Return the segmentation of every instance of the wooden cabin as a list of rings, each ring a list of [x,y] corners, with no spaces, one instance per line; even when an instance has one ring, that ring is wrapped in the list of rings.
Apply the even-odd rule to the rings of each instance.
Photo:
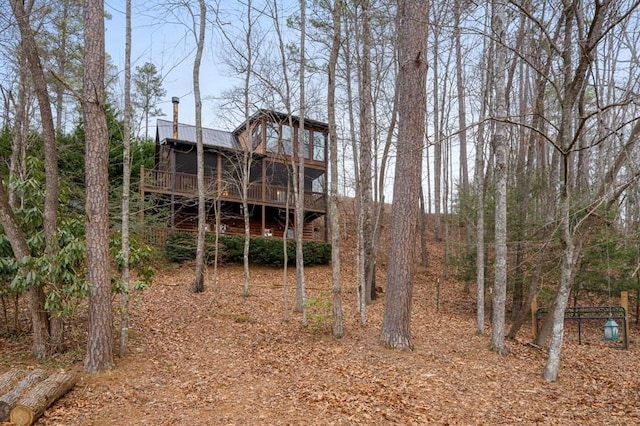
[[[297,159],[300,118],[268,110],[260,110],[231,132],[203,128],[207,229],[214,232],[216,214],[220,213],[220,234],[245,234],[242,207],[242,167],[247,157],[251,159],[247,201],[250,217],[250,232],[252,236],[285,237],[285,220],[289,211],[289,229],[287,237],[293,238],[295,226],[295,201],[294,196],[292,158]],[[154,169],[141,169],[140,192],[143,200],[152,200],[156,211],[163,209],[168,222],[165,226],[145,227],[152,242],[161,242],[172,232],[196,232],[198,219],[196,126],[177,123],[177,102],[174,98],[174,121],[157,120]],[[304,173],[305,179],[303,235],[305,240],[327,241],[327,190],[328,186],[327,163],[328,125],[319,121],[304,119]]]

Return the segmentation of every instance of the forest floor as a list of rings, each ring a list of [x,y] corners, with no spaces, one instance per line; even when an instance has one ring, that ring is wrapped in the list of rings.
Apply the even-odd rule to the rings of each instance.
[[[557,383],[546,383],[541,376],[547,355],[530,345],[530,330],[522,329],[520,339],[508,343],[510,354],[503,358],[489,350],[489,328],[484,335],[476,335],[474,294],[464,294],[462,284],[454,281],[442,282],[438,304],[436,278],[442,275],[441,260],[434,258],[430,268],[419,268],[414,282],[412,328],[415,351],[400,352],[383,348],[379,340],[385,294],[367,308],[367,326],[362,328],[356,307],[353,274],[346,265],[343,276],[344,291],[345,336],[338,340],[331,337],[327,302],[331,296],[330,267],[305,268],[306,282],[312,302],[309,327],[302,328],[300,314],[290,312],[288,321],[284,321],[282,270],[271,268],[251,268],[251,296],[242,297],[242,267],[234,266],[220,268],[217,289],[209,281],[205,293],[192,295],[189,290],[193,265],[167,266],[160,270],[151,288],[133,296],[130,312],[130,355],[117,359],[113,371],[96,375],[81,373],[86,327],[69,328],[69,340],[77,342],[66,354],[48,361],[44,367],[77,369],[82,377],[74,389],[48,409],[37,425],[329,425],[384,424],[421,425],[427,424],[470,425],[478,424],[621,425],[640,424],[640,351],[633,339],[638,330],[634,322],[631,327],[631,343],[628,351],[611,348],[600,339],[602,323],[585,332],[582,345],[578,345],[575,330],[567,330],[559,379]],[[39,366],[29,357],[29,335],[20,338],[0,339],[0,373],[14,367],[27,369]],[[294,300],[295,270],[290,268],[287,301],[291,307]],[[385,287],[384,265],[382,261],[377,285]],[[82,324],[82,311],[75,318]]]

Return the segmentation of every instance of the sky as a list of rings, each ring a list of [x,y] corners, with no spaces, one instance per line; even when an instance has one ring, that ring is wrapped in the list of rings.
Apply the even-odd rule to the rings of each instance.
[[[172,113],[171,97],[176,96],[180,98],[179,111],[179,121],[188,124],[195,124],[195,102],[193,92],[193,63],[195,55],[195,39],[184,25],[169,22],[169,20],[161,17],[159,12],[153,10],[154,0],[132,5],[132,74],[134,74],[136,66],[141,66],[146,62],[153,62],[164,78],[163,85],[167,96],[159,106],[166,115],[164,119],[171,119]],[[203,126],[208,127],[221,128],[221,123],[214,117],[215,102],[212,98],[220,96],[224,90],[230,88],[234,82],[224,75],[224,70],[214,52],[210,35],[202,60],[200,77],[201,95],[203,99]],[[124,2],[117,0],[106,0],[105,11],[111,17],[105,21],[106,33],[106,51],[119,72],[120,81],[118,87],[119,92],[123,91],[125,52],[125,15]],[[155,118],[149,122],[155,130]]]

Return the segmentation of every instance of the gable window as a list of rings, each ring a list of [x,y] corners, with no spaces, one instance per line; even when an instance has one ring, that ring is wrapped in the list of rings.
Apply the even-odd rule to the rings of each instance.
[[[261,144],[262,140],[262,123],[258,123],[252,130],[252,147],[254,150]]]
[[[318,131],[313,131],[313,160],[320,161],[325,161],[325,138],[324,134]]]

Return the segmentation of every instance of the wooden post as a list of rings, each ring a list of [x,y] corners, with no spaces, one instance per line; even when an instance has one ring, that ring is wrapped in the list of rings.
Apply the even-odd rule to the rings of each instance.
[[[624,309],[625,313],[624,328],[625,342],[625,346],[628,346],[628,340],[629,342],[628,333],[628,321],[629,317],[628,312],[628,291],[621,291],[620,298],[620,304]],[[625,347],[626,350],[629,347]]]
[[[531,314],[532,328],[533,340],[537,339],[538,333],[538,326],[536,314],[538,308],[537,305],[537,295],[534,295],[531,302]]]
[[[625,316],[629,317],[628,316],[628,291],[621,291],[620,296],[620,304],[625,310]]]

